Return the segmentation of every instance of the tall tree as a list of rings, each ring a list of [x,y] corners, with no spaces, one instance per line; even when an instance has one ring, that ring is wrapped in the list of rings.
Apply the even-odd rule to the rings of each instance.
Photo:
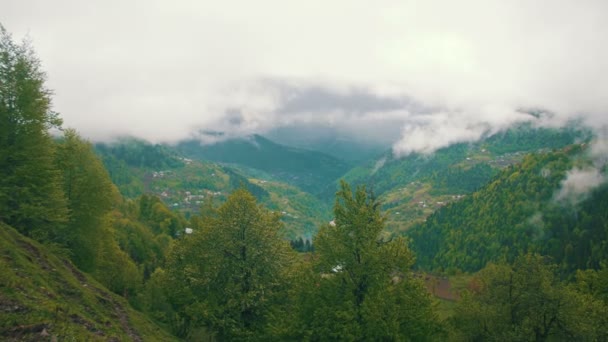
[[[229,196],[226,202],[218,208],[216,214],[205,217],[197,230],[190,236],[185,236],[177,245],[167,265],[167,278],[171,284],[179,284],[180,288],[170,293],[173,297],[172,301],[182,315],[182,320],[204,326],[211,331],[221,340],[233,340],[259,338],[265,329],[267,315],[276,293],[281,289],[282,273],[290,266],[292,252],[287,241],[283,240],[279,232],[282,226],[278,215],[272,213],[258,205],[254,196],[244,189],[239,189]]]
[[[366,192],[365,187],[358,187],[354,193],[346,182],[342,182],[334,207],[335,222],[321,228],[314,242],[317,259],[316,264],[317,270],[322,273],[316,298],[312,300],[317,307],[314,311],[314,317],[311,321],[312,338],[344,340],[383,339],[398,340],[423,340],[432,336],[438,332],[437,320],[432,309],[432,300],[419,281],[412,278],[410,270],[415,259],[402,238],[386,241],[382,240],[381,236],[384,220],[379,210],[380,204]]]
[[[9,33],[0,25],[0,219],[23,232],[40,239],[53,240],[59,235],[58,230],[66,221],[67,214],[66,203],[61,187],[60,175],[54,164],[54,146],[48,129],[61,126],[61,121],[51,109],[50,91],[45,87],[45,75],[40,69],[40,63],[28,43],[16,44]]]
[[[73,129],[68,129],[58,144],[56,154],[56,164],[62,175],[63,187],[70,211],[67,229],[61,237],[62,241],[69,247],[74,256],[74,261],[83,269],[89,271],[93,270],[96,254],[101,240],[100,235],[104,234],[103,226],[108,224],[107,216],[113,208],[113,204],[118,200],[118,193],[101,161],[95,154],[91,144],[83,140]]]

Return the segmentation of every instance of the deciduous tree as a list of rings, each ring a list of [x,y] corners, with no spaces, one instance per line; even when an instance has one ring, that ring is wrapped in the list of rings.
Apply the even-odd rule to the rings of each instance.
[[[203,326],[215,333],[220,340],[231,340],[260,338],[265,330],[267,315],[277,292],[282,288],[283,273],[290,265],[292,252],[287,242],[282,239],[280,232],[282,225],[277,214],[272,213],[258,205],[254,197],[244,189],[239,189],[229,196],[226,202],[218,208],[216,213],[204,218],[192,235],[186,236],[177,244],[167,267],[167,279],[175,286],[181,287],[170,293],[171,301],[184,319],[194,325]]]
[[[367,193],[364,187],[358,187],[354,193],[346,182],[342,182],[334,205],[335,224],[329,224],[321,228],[315,240],[316,268],[322,274],[319,280],[319,287],[313,300],[316,306],[311,323],[313,338],[322,339],[345,340],[385,339],[394,340],[423,340],[431,337],[439,331],[438,321],[432,310],[432,301],[428,293],[417,280],[412,277],[411,268],[415,260],[404,239],[398,238],[386,241],[381,238],[384,220],[379,210],[379,202]]]

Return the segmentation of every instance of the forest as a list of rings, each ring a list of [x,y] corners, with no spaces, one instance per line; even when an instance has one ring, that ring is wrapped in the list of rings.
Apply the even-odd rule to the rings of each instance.
[[[170,207],[127,168],[131,165],[158,169],[187,167],[188,158],[177,159],[161,147],[142,147],[135,151],[91,143],[74,129],[64,128],[60,115],[52,110],[52,91],[46,87],[46,77],[32,46],[15,42],[7,31],[0,27],[0,290],[0,339],[9,341],[62,340],[205,341],[375,341],[608,341],[608,188],[599,185],[589,196],[570,203],[554,199],[570,169],[591,167],[584,144],[561,144],[572,139],[573,132],[557,137],[555,149],[527,154],[521,161],[500,169],[479,165],[447,169],[446,164],[466,158],[466,146],[458,145],[434,159],[411,156],[421,164],[394,162],[375,175],[375,183],[340,181],[333,194],[331,216],[326,218],[320,208],[309,211],[317,216],[305,225],[319,224],[304,241],[285,234],[286,216],[277,210],[277,191],[313,203],[312,197],[276,183],[254,182],[227,167],[205,170],[229,187],[230,194],[204,197],[187,215]],[[386,234],[387,217],[375,192],[412,181],[410,170],[400,169],[399,177],[383,177],[384,173],[406,166],[426,167],[421,176],[446,193],[465,192],[471,195],[439,209],[404,233]],[[427,275],[467,279],[457,298],[449,301],[434,296],[423,279]],[[503,153],[512,152],[513,136],[492,139],[490,148]],[[344,171],[345,165],[323,159],[324,172]],[[317,192],[322,190],[316,180],[305,179],[303,184]]]

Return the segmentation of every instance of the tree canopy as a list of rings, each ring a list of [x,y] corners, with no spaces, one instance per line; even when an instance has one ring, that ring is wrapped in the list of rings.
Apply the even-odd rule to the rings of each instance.
[[[347,182],[342,182],[341,187],[336,196],[334,211],[335,218],[332,223],[322,227],[314,241],[315,249],[315,269],[322,274],[318,282],[319,290],[312,293],[311,302],[316,306],[310,310],[314,313],[309,326],[312,339],[353,340],[382,339],[397,340],[423,340],[430,339],[439,332],[438,321],[432,310],[432,301],[429,294],[413,276],[410,270],[414,262],[414,257],[403,238],[386,241],[381,239],[384,219],[379,211],[380,205],[373,196],[367,193],[365,187],[359,187],[353,192]]]
[[[186,322],[206,327],[221,340],[249,339],[263,334],[266,323],[266,316],[276,291],[281,288],[283,273],[290,265],[292,252],[287,241],[283,240],[280,234],[281,223],[277,214],[270,212],[257,204],[255,197],[245,190],[240,189],[231,194],[223,205],[202,219],[191,236],[184,236],[172,252],[166,270],[168,281],[180,288],[169,294],[173,304]]]
[[[8,32],[0,25],[0,219],[10,225],[31,236],[48,239],[57,239],[58,231],[67,221],[67,211],[65,199],[61,186],[60,174],[54,166],[54,146],[48,129],[61,126],[61,121],[51,109],[51,93],[45,86],[45,75],[40,69],[40,64],[32,49],[28,43],[16,44]]]

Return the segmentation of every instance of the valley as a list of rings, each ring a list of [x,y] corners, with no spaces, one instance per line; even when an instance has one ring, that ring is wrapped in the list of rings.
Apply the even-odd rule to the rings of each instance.
[[[407,94],[408,84],[387,80],[360,84],[286,71],[299,58],[251,58],[215,46],[200,55],[170,47],[183,38],[189,49],[206,36],[160,36],[168,48],[160,52],[157,45],[128,72],[110,73],[121,63],[120,48],[87,49],[101,61],[107,53],[117,62],[103,72],[105,78],[126,75],[109,87],[99,77],[71,78],[71,92],[99,84],[95,94],[82,95],[69,106],[61,94],[57,103],[83,112],[70,122],[88,132],[84,135],[52,108],[55,92],[47,86],[47,76],[29,38],[19,42],[0,24],[0,341],[608,341],[608,131],[605,117],[593,111],[602,105],[568,106],[569,112],[530,106],[527,90],[517,82],[492,89],[472,91],[464,82],[452,92],[421,91]],[[244,80],[248,63],[277,66],[293,78],[277,78],[270,72],[260,79]],[[239,68],[218,65],[177,71],[194,60],[201,65],[215,52],[228,60],[237,55]],[[557,93],[569,104],[596,96],[590,91],[571,96],[556,84]],[[417,80],[415,71],[407,69],[412,85],[434,81],[435,76]],[[262,51],[273,44],[269,39],[248,44]],[[350,59],[331,64],[333,70],[359,63]],[[246,15],[225,23],[227,27],[250,19],[249,10]],[[484,76],[472,83],[491,88],[484,68]],[[88,54],[81,52],[63,63],[69,66]],[[517,87],[512,99],[494,97]],[[552,98],[543,92],[529,92],[544,101]],[[158,76],[153,89],[141,85]],[[116,35],[131,43],[127,30]],[[244,25],[253,36],[258,25]],[[459,44],[442,44],[451,53]],[[468,93],[480,95],[478,101],[468,100]],[[436,72],[452,64],[443,60]],[[451,76],[437,77],[449,85]],[[226,75],[238,69],[234,80]],[[311,59],[314,71],[320,60]],[[76,77],[72,70],[61,77]],[[211,11],[211,19],[224,19]],[[150,63],[155,72],[144,72]]]

